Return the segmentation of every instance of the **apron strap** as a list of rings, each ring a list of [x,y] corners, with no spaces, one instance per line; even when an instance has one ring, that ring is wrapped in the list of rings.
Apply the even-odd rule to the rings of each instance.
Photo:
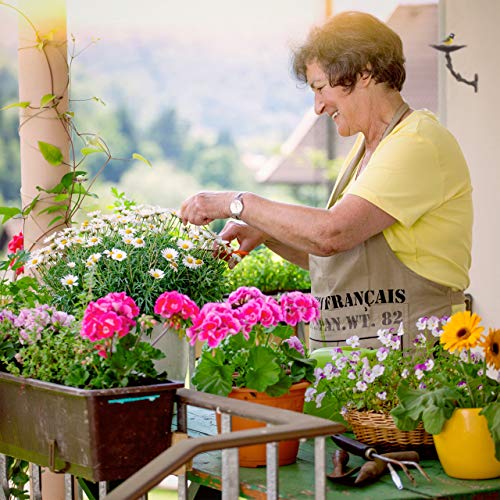
[[[349,164],[343,175],[335,187],[328,201],[327,208],[330,208],[334,204],[349,182],[355,169],[365,152],[365,140],[364,137],[358,150]],[[381,141],[389,135],[405,114],[410,109],[408,104],[404,101],[396,111],[391,121],[386,128],[382,137]]]

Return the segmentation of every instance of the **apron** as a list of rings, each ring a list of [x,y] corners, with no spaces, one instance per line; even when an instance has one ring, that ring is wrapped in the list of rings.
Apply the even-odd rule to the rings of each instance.
[[[419,317],[451,315],[451,305],[464,303],[464,291],[454,291],[450,288],[424,278],[405,266],[392,252],[382,232],[377,234],[350,250],[327,257],[310,255],[309,260],[312,294],[319,300],[321,315],[318,321],[310,324],[310,348],[345,346],[345,340],[354,335],[359,337],[361,347],[381,347],[377,333],[379,329],[392,329],[396,334],[402,322],[405,333],[402,338],[402,348],[409,348],[418,332],[415,325]],[[364,154],[365,146],[364,140],[359,149],[332,193],[327,208],[333,206],[349,182],[357,165]],[[407,104],[403,103],[394,116],[383,135],[382,140],[390,133],[409,109]]]

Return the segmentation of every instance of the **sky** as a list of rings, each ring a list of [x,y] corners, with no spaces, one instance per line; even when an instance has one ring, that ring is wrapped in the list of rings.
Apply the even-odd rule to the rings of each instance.
[[[132,35],[147,37],[162,34],[204,39],[236,46],[258,39],[281,40],[288,41],[292,38],[304,37],[311,25],[320,22],[324,18],[325,0],[127,0],[66,0],[68,19],[68,32],[75,34],[77,38],[91,36],[104,39]],[[369,12],[385,20],[399,3],[430,3],[436,0],[330,0],[334,13],[349,9]],[[0,8],[0,44],[11,43],[16,39],[17,25],[17,17],[8,9]],[[21,5],[31,2],[46,2],[51,0],[13,0],[12,3]]]

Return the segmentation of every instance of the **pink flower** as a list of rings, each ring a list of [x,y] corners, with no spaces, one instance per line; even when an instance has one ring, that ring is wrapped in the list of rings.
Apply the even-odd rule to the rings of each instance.
[[[261,317],[260,322],[264,327],[268,327],[275,326],[283,320],[283,316],[281,308],[278,302],[274,298],[270,297],[266,297],[262,306],[261,313]]]
[[[130,330],[135,324],[134,318],[139,314],[139,309],[134,301],[123,292],[113,292],[101,298],[94,302],[90,302],[86,308],[82,322],[81,336],[88,339],[93,342],[104,339],[111,339],[115,334],[120,338],[128,334]]]
[[[283,320],[289,325],[294,326],[300,321],[309,322],[319,319],[319,302],[310,294],[306,294],[296,291],[282,295],[280,302],[283,314]]]
[[[169,326],[178,329],[182,326],[182,320],[193,320],[199,312],[198,306],[187,296],[176,291],[167,291],[160,295],[157,300],[154,307],[154,312],[162,317],[170,319]]]
[[[242,325],[236,316],[230,304],[226,303],[207,303],[202,308],[197,316],[193,319],[193,325],[186,330],[187,337],[189,338],[192,345],[198,340],[207,342],[210,347],[215,348],[227,337],[239,333],[242,329]]]
[[[305,355],[305,352],[303,344],[297,336],[293,336],[289,338],[284,340],[284,342],[288,344],[289,346],[297,351],[303,356]]]
[[[252,299],[263,298],[264,294],[256,287],[239,287],[238,289],[232,292],[229,296],[227,301],[229,304],[240,305],[244,304]]]

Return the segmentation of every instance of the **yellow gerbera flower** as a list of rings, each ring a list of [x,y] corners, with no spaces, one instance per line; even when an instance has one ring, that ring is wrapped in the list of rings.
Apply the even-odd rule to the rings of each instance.
[[[495,369],[500,370],[500,329],[493,329],[489,328],[489,334],[486,338],[481,344],[484,348],[485,356],[487,365],[492,365]]]
[[[480,326],[481,317],[474,313],[472,314],[468,311],[454,313],[447,324],[443,328],[443,332],[440,338],[440,343],[443,344],[444,349],[453,352],[458,349],[460,351],[465,349],[469,349],[476,346],[480,341],[484,327]]]

